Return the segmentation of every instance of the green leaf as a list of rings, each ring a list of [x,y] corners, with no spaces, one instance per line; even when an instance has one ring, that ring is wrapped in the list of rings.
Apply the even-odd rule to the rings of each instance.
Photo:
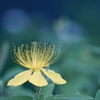
[[[99,89],[96,94],[95,99],[96,100],[100,100],[100,89]]]
[[[34,93],[33,91],[25,87],[24,88],[21,84],[21,86],[15,86],[17,87],[11,86],[7,87],[6,90],[6,94],[9,96],[13,96],[24,95],[22,96],[26,95],[24,96],[29,96],[33,97]],[[12,93],[12,91],[13,91],[13,92]]]
[[[33,100],[33,98],[29,96],[11,96],[13,97],[9,97],[1,99],[0,100]]]
[[[44,100],[44,98],[42,94],[40,95],[39,96],[37,100]]]
[[[9,42],[5,42],[1,45],[0,50],[0,75],[3,69],[8,56],[10,50],[10,46]]]
[[[3,81],[6,82],[12,78],[17,74],[25,70],[23,67],[16,65],[18,66],[14,66],[5,72],[5,73],[2,77]]]
[[[85,95],[72,93],[63,93],[65,94],[54,95],[56,96],[47,97],[46,100],[83,100],[94,99],[92,97]]]
[[[4,92],[4,84],[3,80],[0,79],[0,97]]]
[[[44,98],[42,94],[38,95],[36,92],[33,96],[33,100],[44,100]]]
[[[41,93],[43,94],[44,98],[45,98],[52,95],[52,93],[54,89],[54,84],[52,83],[42,88]]]
[[[38,94],[36,92],[33,96],[33,100],[37,100],[38,98]]]

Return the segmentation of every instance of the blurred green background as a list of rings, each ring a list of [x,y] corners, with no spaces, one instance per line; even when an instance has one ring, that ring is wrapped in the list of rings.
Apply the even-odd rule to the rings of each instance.
[[[22,94],[23,95],[33,95],[34,91],[34,89],[33,85],[27,82],[23,86],[15,87],[7,87],[6,85],[9,79],[13,77],[18,73],[26,69],[22,67],[13,62],[10,55],[11,49],[13,49],[12,44],[13,43],[18,46],[24,43],[29,44],[33,41],[40,41],[45,42],[52,43],[56,44],[57,49],[58,48],[60,44],[61,52],[62,52],[59,60],[54,64],[50,66],[50,69],[52,69],[61,74],[63,78],[67,80],[68,84],[58,86],[57,84],[55,87],[54,94],[62,93],[67,92],[77,92],[89,95],[93,97],[96,93],[97,91],[100,87],[100,0],[7,0],[0,0],[0,97],[3,97]]]

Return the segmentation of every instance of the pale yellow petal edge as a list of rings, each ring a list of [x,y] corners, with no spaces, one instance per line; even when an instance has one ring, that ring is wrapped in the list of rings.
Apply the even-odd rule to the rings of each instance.
[[[27,81],[31,75],[32,71],[33,70],[26,70],[28,71],[24,71],[18,74],[12,79],[8,82],[7,86],[17,86],[21,85]]]
[[[56,73],[52,70],[47,69],[49,70],[47,70],[43,68],[41,68],[41,69],[47,77],[49,77],[53,82],[54,83],[59,85],[67,83],[66,80],[63,79],[60,74]]]
[[[40,87],[45,86],[48,84],[48,83],[39,70],[38,71],[34,71],[34,72],[29,79],[29,82],[35,85]]]

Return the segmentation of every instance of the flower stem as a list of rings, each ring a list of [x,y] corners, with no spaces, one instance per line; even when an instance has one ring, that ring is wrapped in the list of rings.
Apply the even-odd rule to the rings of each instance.
[[[40,92],[40,88],[39,87],[35,87],[35,89],[38,95],[42,94]]]

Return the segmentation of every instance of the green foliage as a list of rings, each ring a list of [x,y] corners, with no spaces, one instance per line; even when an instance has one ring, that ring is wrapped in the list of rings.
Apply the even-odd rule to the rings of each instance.
[[[11,86],[12,87],[7,87],[6,89],[6,93],[8,96],[12,96],[10,95],[15,96],[22,95],[33,96],[34,92],[35,91],[33,91],[28,88],[22,87],[24,86],[19,86],[15,87]],[[13,92],[12,93],[12,91],[13,91]]]
[[[100,100],[100,88],[97,92],[96,97],[95,95],[95,100]]]
[[[65,94],[54,95],[56,96],[47,97],[46,100],[85,100],[94,99],[92,97],[85,95],[78,94],[72,93],[63,93]]]
[[[0,100],[32,100],[32,97],[28,96],[11,96],[13,97],[9,97],[1,99]]]
[[[98,88],[99,90],[99,82],[100,66],[100,55],[96,50],[94,51],[96,52],[91,52],[93,50],[95,50],[93,49],[92,49],[88,45],[84,43],[79,43],[69,44],[65,43],[67,44],[62,44],[61,48],[62,52],[62,54],[59,60],[54,69],[55,70],[57,71],[55,72],[60,72],[63,77],[65,78],[68,83],[64,85],[60,86],[57,86],[55,93],[60,93],[57,91],[64,92],[82,92],[82,93],[94,96],[97,89]],[[94,48],[93,46],[91,47]],[[90,51],[90,49],[92,50]],[[98,48],[95,48],[96,49]]]
[[[8,70],[6,70],[6,72],[3,76],[2,74],[2,78],[4,82],[8,82],[8,80],[9,80],[17,74],[23,71],[24,71],[26,70],[22,67],[17,65],[18,66],[14,66]]]
[[[52,95],[52,93],[54,89],[54,84],[52,84],[54,83],[50,84],[42,88],[40,92],[42,93],[45,98]]]
[[[42,94],[38,95],[36,92],[33,96],[33,99],[31,100],[44,100],[44,96]]]
[[[5,42],[1,45],[0,50],[0,76],[2,71],[3,71],[4,67],[5,64],[8,57],[9,52],[10,50],[10,46],[9,42]]]
[[[10,79],[16,75],[16,74],[21,72],[25,70],[23,67],[17,66],[9,66],[9,64],[6,66],[4,66],[5,63],[7,59],[9,51],[9,43],[7,44],[4,43],[1,47],[0,56],[0,68],[1,68],[0,72],[2,72],[2,76],[0,76],[0,98],[2,97],[6,97],[8,96],[8,98],[0,99],[1,100],[21,100],[44,100],[90,100],[90,99],[92,100],[93,98],[89,96],[86,96],[89,95],[94,96],[95,92],[96,92],[97,88],[99,89],[99,85],[100,63],[100,48],[97,48],[93,46],[87,45],[87,43],[72,43],[74,44],[67,43],[63,43],[62,41],[61,48],[62,54],[59,60],[54,64],[50,66],[50,69],[52,69],[61,74],[62,76],[68,83],[64,85],[56,86],[55,91],[54,90],[54,84],[50,84],[40,89],[40,95],[39,95],[33,91],[32,90],[34,89],[31,89],[27,88],[31,86],[27,85],[26,86],[11,87],[7,87],[6,85],[9,79]],[[99,100],[100,96],[100,90],[98,90],[98,91],[95,97],[95,100]],[[74,92],[76,92],[78,91],[79,93],[88,94],[86,95],[77,94],[73,93]],[[8,69],[3,72],[3,69],[7,69],[6,68]],[[63,92],[65,94],[59,94]],[[68,93],[68,92],[73,92],[72,93]],[[53,95],[53,93],[55,94],[57,95]],[[59,41],[58,44],[60,44]],[[13,97],[9,97],[9,96],[11,96]],[[5,45],[4,47],[2,46]],[[17,95],[22,95],[20,96]],[[23,95],[28,95],[26,96]],[[16,97],[17,99],[14,98]],[[49,36],[48,34],[47,36]]]
[[[80,94],[78,93],[66,93],[55,95],[52,94],[52,93],[54,89],[54,84],[50,84],[42,88],[41,89],[39,92],[41,94],[35,93],[33,93],[33,97],[31,96],[14,96],[6,98],[0,99],[1,100],[93,100],[93,98],[89,96]],[[99,99],[100,92],[99,90],[96,96],[96,99],[94,100],[99,100],[98,97]]]

